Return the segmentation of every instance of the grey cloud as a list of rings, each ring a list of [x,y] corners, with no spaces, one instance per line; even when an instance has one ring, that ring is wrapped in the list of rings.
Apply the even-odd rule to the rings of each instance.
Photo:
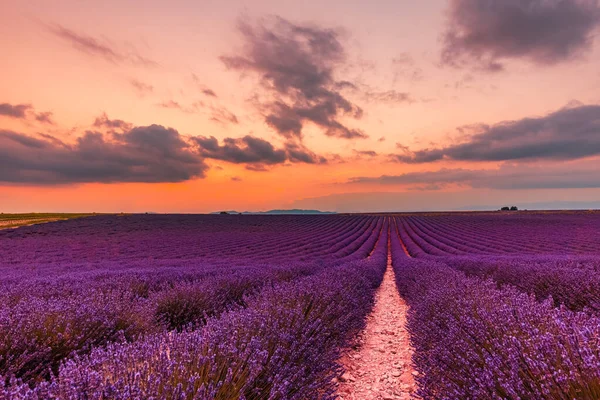
[[[268,172],[269,170],[265,165],[261,164],[249,164],[245,166],[245,169],[250,171],[257,172]]]
[[[590,48],[593,40],[593,33],[600,21],[600,7],[597,0],[450,0],[448,25],[443,38],[442,62],[456,66],[473,62],[490,71],[504,70],[503,59],[524,59],[537,64],[548,65],[568,60]]]
[[[238,117],[232,112],[225,107],[211,104],[206,104],[201,101],[197,101],[189,106],[183,105],[175,100],[168,100],[156,105],[162,108],[178,110],[187,114],[206,114],[211,121],[223,124],[238,124],[239,122]]]
[[[229,123],[236,124],[240,123],[236,115],[224,107],[210,106],[211,114],[210,120],[224,124]]]
[[[324,129],[326,135],[345,139],[366,138],[366,134],[359,130],[349,128],[338,120],[341,116],[346,115],[359,119],[363,111],[339,93],[342,88],[354,86],[349,82],[337,82],[334,78],[335,69],[345,61],[345,51],[340,41],[338,31],[314,26],[303,26],[294,24],[281,18],[274,18],[265,23],[252,26],[242,21],[238,28],[245,41],[243,54],[239,56],[224,56],[220,58],[228,68],[259,76],[262,84],[272,98],[263,106],[265,113],[265,122],[285,138],[301,138],[305,122],[311,122]]]
[[[8,103],[0,103],[0,115],[21,119],[26,118],[26,112],[30,110],[32,106],[24,104],[12,105]]]
[[[194,113],[196,110],[193,108],[185,107],[176,101],[172,100],[168,100],[157,104],[158,107],[169,109],[174,109],[179,110],[186,113]]]
[[[210,97],[218,97],[216,93],[205,85],[201,83],[200,79],[196,74],[192,74],[192,79],[198,88],[199,91],[203,94]]]
[[[145,83],[136,79],[132,79],[131,78],[130,83],[135,90],[141,95],[146,95],[151,93],[154,91],[154,87],[152,85],[148,84]]]
[[[198,146],[203,157],[225,161],[238,164],[256,164],[262,166],[267,165],[282,164],[286,161],[308,163],[318,163],[320,158],[313,153],[299,145],[288,143],[281,149],[277,149],[269,142],[263,139],[247,135],[241,138],[224,138],[222,146],[215,137],[204,137],[200,136],[191,138]]]
[[[359,156],[373,157],[377,157],[378,155],[378,153],[374,151],[370,150],[354,150],[355,153]]]
[[[98,128],[105,128],[111,130],[129,130],[134,126],[130,123],[126,122],[122,120],[114,119],[109,119],[106,113],[103,113],[102,115],[96,118],[93,124],[93,127]]]
[[[414,103],[415,101],[412,96],[408,93],[404,92],[400,92],[393,90],[386,90],[388,91],[372,92],[366,92],[365,97],[370,101],[376,101],[390,103]]]
[[[48,124],[54,124],[52,117],[54,113],[50,112],[36,112],[32,105],[28,104],[18,104],[14,105],[9,103],[0,103],[0,116],[4,116],[18,119],[29,120],[34,120],[41,123]]]
[[[405,185],[417,190],[440,189],[449,185],[467,186],[473,188],[485,188],[506,190],[517,189],[549,189],[600,188],[600,175],[597,167],[599,160],[582,161],[545,165],[504,164],[497,169],[441,169],[436,171],[412,172],[399,175],[385,175],[377,177],[360,177],[349,179],[348,184]]]
[[[100,40],[91,36],[79,33],[57,24],[47,26],[48,30],[57,37],[73,46],[77,50],[88,55],[101,58],[114,64],[127,64],[144,67],[155,67],[159,65],[156,62],[139,54],[137,51],[133,50],[126,52],[121,51],[106,40]]]
[[[235,163],[253,163],[276,164],[282,163],[286,161],[287,157],[285,150],[279,149],[275,149],[273,145],[267,141],[262,139],[250,136],[246,136],[240,139],[224,138],[223,145],[219,145],[218,140],[213,137],[207,138],[203,137],[191,138],[196,141],[200,147],[200,151],[204,157]]]
[[[289,160],[293,162],[301,162],[311,164],[323,164],[327,163],[327,158],[320,156],[318,156],[313,152],[309,150],[303,146],[295,143],[288,143],[285,146],[288,154]]]
[[[406,78],[413,82],[422,80],[424,76],[422,68],[418,67],[416,63],[411,55],[407,53],[401,53],[399,56],[392,59],[392,65],[394,76],[392,81],[397,82],[400,77]]]
[[[185,140],[176,130],[158,125],[136,127],[122,133],[112,133],[107,135],[97,132],[88,131],[71,144],[67,144],[49,135],[30,136],[20,133],[4,130],[0,132],[0,181],[6,183],[51,185],[53,184],[133,182],[177,182],[204,177],[207,166],[192,144]]]
[[[468,127],[467,131],[479,130],[464,142],[444,147],[412,151],[404,149],[402,153],[394,156],[397,161],[407,163],[427,163],[444,159],[464,161],[500,161],[536,159],[571,160],[600,154],[600,105],[578,106],[565,108],[545,116],[505,122],[494,125],[479,125]]]

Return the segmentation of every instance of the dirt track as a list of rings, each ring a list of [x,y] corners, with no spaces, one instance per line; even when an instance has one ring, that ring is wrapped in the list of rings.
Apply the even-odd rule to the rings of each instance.
[[[359,339],[359,346],[357,350],[350,351],[342,357],[342,364],[346,371],[340,382],[338,392],[340,399],[349,400],[358,400],[381,399],[385,400],[414,398],[412,394],[415,390],[414,371],[411,365],[411,359],[413,351],[410,346],[409,335],[406,329],[406,315],[408,308],[405,302],[400,296],[395,285],[394,274],[391,264],[391,256],[389,253],[387,269],[382,283],[376,294],[374,308],[367,320],[367,324]]]

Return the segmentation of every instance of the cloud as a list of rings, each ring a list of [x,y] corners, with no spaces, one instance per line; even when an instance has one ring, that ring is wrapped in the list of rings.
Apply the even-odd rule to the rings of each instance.
[[[141,55],[136,50],[131,49],[127,52],[122,52],[106,40],[102,40],[83,34],[74,31],[57,24],[47,25],[47,30],[65,42],[70,44],[77,50],[87,55],[101,58],[114,64],[128,64],[141,67],[156,67],[159,65],[154,61]]]
[[[284,148],[280,149],[276,149],[271,143],[263,139],[247,135],[241,138],[224,138],[222,146],[214,136],[206,137],[200,136],[191,138],[199,147],[201,155],[206,158],[221,160],[237,164],[255,164],[260,166],[253,168],[261,168],[267,165],[282,164],[288,161],[306,163],[318,163],[322,161],[318,156],[298,144],[290,143],[286,144]]]
[[[152,125],[133,128],[123,133],[102,134],[98,132],[88,131],[71,144],[67,144],[49,135],[31,136],[7,130],[0,131],[0,182],[23,184],[39,184],[43,185],[85,183],[142,182],[154,183],[159,182],[177,182],[204,177],[208,168],[193,144],[188,141],[175,130],[158,125]]]
[[[185,106],[176,101],[168,100],[156,105],[162,108],[178,110],[187,114],[206,114],[211,121],[223,124],[238,124],[239,122],[238,117],[232,112],[225,107],[211,104],[206,104],[201,101],[197,101],[189,106]]]
[[[441,169],[436,171],[412,172],[399,175],[385,175],[377,177],[361,177],[351,178],[347,183],[352,184],[403,185],[408,186],[412,189],[425,190],[438,190],[451,185],[467,186],[473,188],[484,188],[505,190],[518,189],[563,189],[586,188],[600,188],[600,174],[598,174],[598,160],[585,160],[581,161],[543,165],[503,164],[497,169]]]
[[[470,135],[465,142],[442,147],[413,151],[405,148],[401,154],[393,155],[397,161],[407,163],[427,163],[441,160],[474,161],[497,161],[549,159],[554,160],[572,160],[600,154],[600,105],[576,106],[565,108],[542,117],[528,118],[491,125],[479,125],[467,127],[466,131],[476,130],[475,134]]]
[[[224,107],[210,106],[211,114],[210,120],[224,124],[229,123],[236,124],[240,123],[236,115]]]
[[[336,82],[334,76],[336,68],[345,62],[345,51],[339,39],[340,33],[336,30],[304,25],[297,25],[277,16],[254,26],[244,22],[239,22],[239,31],[245,40],[242,55],[220,57],[225,65],[230,69],[253,74],[259,77],[263,87],[271,98],[261,106],[265,114],[265,122],[285,138],[301,138],[304,126],[308,121],[322,128],[327,136],[349,139],[366,138],[366,134],[360,130],[349,128],[338,119],[345,115],[355,118],[361,118],[362,110],[347,99],[340,93],[340,87],[348,86],[349,82]]]
[[[102,115],[96,118],[93,124],[93,127],[98,128],[105,128],[112,131],[115,130],[119,130],[124,131],[129,130],[134,126],[130,123],[126,122],[122,120],[115,119],[113,120],[109,119],[106,113],[103,113]]]
[[[41,112],[37,113],[31,104],[20,104],[14,105],[7,103],[0,103],[0,116],[10,117],[15,119],[32,120],[45,124],[55,124],[52,118],[53,114],[52,112]]]
[[[296,143],[288,142],[285,146],[288,155],[289,161],[294,162],[298,162],[310,164],[323,164],[327,163],[327,159],[322,156],[318,156],[313,152],[301,145]]]
[[[569,60],[590,48],[593,40],[593,32],[600,22],[600,7],[597,0],[451,0],[448,15],[448,25],[443,37],[442,62],[456,67],[472,61],[489,71],[498,71],[504,69],[503,59],[524,59],[536,64],[547,65]]]
[[[355,153],[360,157],[367,157],[371,158],[379,156],[378,155],[378,153],[374,151],[370,150],[354,150]]]
[[[6,103],[0,103],[0,115],[21,119],[26,118],[26,112],[30,110],[32,106],[23,104],[13,105]]]
[[[195,74],[192,74],[192,78],[194,82],[198,88],[201,93],[209,97],[218,97],[216,93],[205,85],[200,82],[200,78]]]
[[[386,90],[388,91],[372,92],[366,92],[365,96],[368,101],[375,101],[389,103],[406,103],[410,104],[416,102],[413,98],[409,93],[403,92],[399,92],[395,90]]]
[[[178,110],[185,113],[194,113],[198,111],[198,107],[204,105],[200,102],[196,103],[191,107],[186,107],[182,105],[178,102],[173,100],[168,100],[157,104],[159,107],[167,109],[173,109]]]
[[[250,171],[257,172],[268,172],[269,170],[265,165],[261,164],[250,164],[245,166],[245,169]]]
[[[199,145],[201,154],[207,158],[216,159],[233,163],[248,163],[277,164],[284,163],[287,159],[287,155],[284,149],[275,149],[273,145],[267,141],[256,137],[248,136],[239,139],[225,138],[222,146],[214,136],[210,137],[195,137],[191,139]]]
[[[42,123],[47,124],[54,124],[54,122],[52,118],[53,114],[52,112],[41,112],[35,114],[35,120]]]
[[[400,77],[406,78],[413,82],[423,80],[424,76],[422,68],[416,66],[416,63],[411,55],[407,53],[402,53],[396,57],[392,59],[393,77],[393,82],[397,82]]]
[[[147,84],[136,79],[132,79],[131,78],[130,83],[132,86],[137,92],[139,94],[143,96],[151,93],[154,91],[154,87],[152,85],[148,84]]]

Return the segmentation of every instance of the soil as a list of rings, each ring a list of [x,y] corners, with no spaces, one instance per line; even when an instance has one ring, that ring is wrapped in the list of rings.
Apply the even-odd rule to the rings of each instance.
[[[395,285],[394,274],[391,264],[391,255],[388,255],[388,264],[383,281],[375,296],[375,303],[372,312],[367,318],[366,327],[359,337],[357,344],[354,349],[350,349],[341,359],[341,363],[346,372],[340,379],[338,389],[338,398],[344,400],[367,400],[371,399],[384,400],[417,398],[412,394],[416,389],[415,378],[417,374],[412,367],[411,360],[413,352],[409,340],[409,335],[406,329],[406,318],[408,307],[406,303],[400,296]]]

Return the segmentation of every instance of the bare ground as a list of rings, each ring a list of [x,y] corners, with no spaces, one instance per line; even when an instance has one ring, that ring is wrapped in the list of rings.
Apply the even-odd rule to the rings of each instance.
[[[36,224],[56,221],[62,219],[56,218],[52,219],[26,219],[12,220],[0,221],[0,229],[14,228],[23,226],[27,226]]]
[[[391,255],[388,255],[388,264],[383,281],[375,296],[375,302],[373,310],[367,320],[366,328],[359,337],[357,348],[349,351],[342,357],[341,362],[346,371],[340,380],[338,391],[339,399],[348,400],[364,400],[375,399],[379,400],[408,399],[414,398],[413,393],[416,388],[414,377],[417,373],[412,368],[411,359],[413,351],[410,346],[408,333],[406,329],[406,315],[408,307],[405,302],[400,296],[395,285],[394,274],[391,264]]]

